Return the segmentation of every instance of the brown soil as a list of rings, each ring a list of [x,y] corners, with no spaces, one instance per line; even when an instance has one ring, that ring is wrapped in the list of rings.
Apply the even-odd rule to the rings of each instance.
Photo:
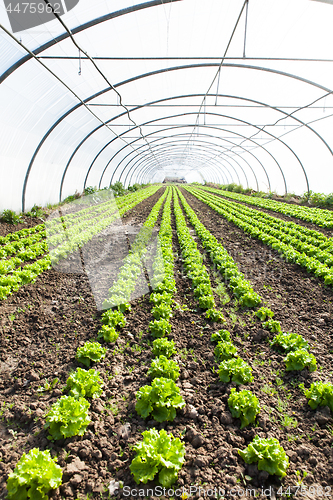
[[[97,310],[87,277],[79,274],[63,274],[51,269],[40,276],[35,284],[25,286],[1,304],[0,391],[1,412],[0,433],[0,499],[6,498],[5,481],[23,452],[33,448],[50,449],[64,470],[63,485],[51,495],[54,499],[99,498],[109,498],[106,489],[112,479],[123,482],[125,486],[140,489],[133,480],[129,468],[133,456],[132,445],[140,440],[142,431],[151,426],[164,428],[179,437],[185,435],[186,449],[186,462],[179,475],[178,485],[189,489],[191,484],[201,488],[256,489],[259,498],[267,498],[260,487],[274,487],[276,498],[287,498],[276,493],[282,484],[284,491],[297,485],[296,471],[307,471],[308,475],[303,482],[303,492],[311,486],[324,488],[324,495],[333,487],[333,453],[332,418],[325,408],[313,412],[298,387],[302,381],[307,388],[313,380],[332,379],[332,289],[325,286],[298,267],[281,261],[278,255],[221,218],[218,214],[192,196],[184,193],[204,224],[224,245],[238,263],[242,271],[276,314],[285,331],[296,331],[310,341],[319,366],[318,372],[284,372],[283,354],[271,348],[267,341],[271,334],[261,329],[260,322],[248,311],[237,310],[232,299],[224,305],[227,298],[220,285],[215,299],[227,319],[224,327],[229,329],[239,353],[253,368],[254,382],[248,386],[260,399],[261,411],[257,426],[240,429],[240,421],[232,418],[228,408],[227,401],[232,385],[219,382],[210,336],[219,326],[207,322],[193,295],[190,282],[184,274],[178,242],[174,236],[175,272],[178,292],[175,299],[181,307],[175,310],[172,320],[172,334],[178,353],[175,357],[181,368],[181,376],[178,382],[187,405],[172,422],[159,424],[141,419],[135,411],[135,392],[149,381],[146,374],[152,358],[148,325],[152,318],[149,294],[133,302],[131,312],[126,315],[127,323],[115,344],[105,344],[108,348],[106,358],[95,366],[106,383],[101,397],[92,401],[90,409],[91,424],[84,436],[51,443],[43,427],[45,412],[60,395],[70,371],[78,366],[75,357],[77,347],[96,337],[100,326],[100,314]],[[256,434],[263,437],[277,437],[291,459],[288,474],[282,481],[258,470],[256,465],[246,465],[236,451],[248,444]],[[124,222],[132,227],[143,223],[157,199],[158,193],[140,204],[127,214]],[[60,382],[52,392],[37,393],[37,388],[58,377]],[[287,415],[297,420],[297,427],[285,427],[280,420]],[[220,284],[219,277],[211,272],[214,287]],[[190,497],[203,500],[205,494],[201,492]],[[110,498],[123,498],[122,492]],[[233,498],[228,492],[224,498]]]
[[[24,216],[22,216],[22,221],[19,223],[15,225],[3,222],[0,221],[0,236],[5,236],[10,233],[13,233],[22,229],[31,228],[37,225],[45,223],[44,222],[44,220],[39,218],[35,218]]]

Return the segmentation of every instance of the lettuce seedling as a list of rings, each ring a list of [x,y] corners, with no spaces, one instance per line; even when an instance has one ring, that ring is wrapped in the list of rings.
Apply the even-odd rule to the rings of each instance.
[[[71,396],[63,396],[55,402],[47,414],[45,428],[49,429],[49,433],[48,439],[52,440],[56,440],[71,437],[77,435],[81,436],[85,433],[86,429],[90,422],[90,419],[88,415],[89,403],[86,399],[82,398],[77,399]]]
[[[194,296],[196,297],[207,296],[212,294],[212,292],[211,285],[208,283],[201,283],[195,288],[194,292]]]
[[[298,349],[288,353],[284,360],[286,364],[286,371],[299,370],[303,370],[306,366],[310,372],[316,371],[317,367],[316,363],[316,359],[313,354],[309,353],[306,349]]]
[[[329,383],[325,383],[318,381],[311,384],[310,389],[304,391],[305,396],[309,400],[308,403],[312,409],[316,409],[319,406],[328,406],[333,413],[333,384]]]
[[[171,324],[165,319],[161,319],[159,320],[155,320],[150,322],[149,324],[149,328],[153,337],[158,338],[164,337],[169,334],[170,334],[171,330]]]
[[[219,341],[217,345],[214,350],[214,354],[217,359],[220,360],[227,360],[232,358],[237,357],[237,349],[232,342],[226,341]]]
[[[105,342],[114,342],[118,339],[119,335],[113,326],[106,325],[102,325],[102,326],[98,333],[98,338],[103,338]]]
[[[155,305],[153,306],[157,306],[161,304],[171,305],[173,302],[172,294],[171,294],[167,292],[162,292],[164,293],[152,293],[149,300]]]
[[[170,341],[165,338],[160,338],[153,341],[153,345],[152,354],[157,357],[163,355],[169,358],[174,354],[176,353],[175,345],[173,340]]]
[[[275,336],[270,345],[277,345],[284,349],[286,352],[293,351],[299,349],[303,349],[307,350],[309,347],[308,343],[302,336],[295,333],[285,333],[281,332]]]
[[[169,319],[172,315],[172,308],[169,306],[171,305],[163,304],[163,303],[159,305],[154,307],[151,312],[152,312],[153,317],[157,320],[164,319]]]
[[[215,303],[214,299],[212,295],[202,295],[204,296],[200,296],[198,300],[200,308],[205,309],[210,309],[215,308]]]
[[[272,319],[270,319],[262,324],[263,328],[265,328],[269,330],[274,333],[282,333],[282,330],[280,322]]]
[[[86,370],[77,367],[77,370],[70,375],[67,380],[66,390],[69,390],[69,394],[74,397],[77,398],[83,397],[88,398],[94,398],[98,397],[102,394],[103,380],[99,377],[99,372],[93,369]]]
[[[179,368],[178,364],[174,361],[168,359],[163,355],[162,355],[152,361],[150,369],[148,371],[148,375],[152,378],[158,378],[162,377],[176,381],[179,377]]]
[[[8,498],[12,500],[24,500],[28,499],[37,500],[48,500],[47,493],[51,490],[58,488],[62,482],[62,471],[60,466],[56,464],[56,458],[52,459],[48,450],[41,452],[38,448],[34,448],[27,454],[23,453],[22,457],[18,462],[13,472],[9,474],[7,484]]]
[[[216,332],[211,335],[211,342],[227,341],[228,343],[230,340],[231,335],[230,332],[227,330],[222,329],[217,332]]]
[[[83,346],[77,349],[76,359],[81,363],[88,367],[90,366],[91,362],[97,362],[106,356],[107,349],[102,347],[98,342],[86,342]]]
[[[185,407],[185,402],[180,394],[180,390],[173,380],[162,378],[155,378],[152,382],[151,386],[145,385],[136,393],[137,402],[135,407],[138,414],[144,419],[151,415],[153,419],[159,422],[168,421],[173,421],[176,415],[176,409]]]
[[[115,327],[118,326],[121,328],[125,326],[126,324],[126,320],[124,316],[121,312],[117,310],[113,310],[109,309],[103,313],[101,319],[102,323],[106,325]]]
[[[223,382],[230,382],[230,380],[238,385],[241,384],[250,383],[253,381],[252,370],[250,366],[244,361],[239,357],[224,361],[220,364],[218,372],[220,380]]]
[[[231,393],[228,400],[228,405],[232,415],[235,418],[240,418],[241,422],[241,429],[246,426],[255,421],[256,416],[260,411],[260,407],[258,398],[249,390],[244,390],[237,392],[235,388],[231,388]]]
[[[163,282],[159,283],[156,287],[154,291],[155,292],[164,293],[162,292],[174,293],[176,292],[176,288],[175,281],[174,279],[164,279]]]
[[[132,311],[130,310],[132,309],[130,304],[128,303],[122,303],[118,305],[118,310],[120,313],[124,313],[128,311]]]
[[[273,318],[275,313],[268,308],[266,307],[261,307],[261,308],[257,310],[254,314],[261,320],[259,321],[264,321],[268,318]]]
[[[178,472],[181,468],[185,459],[185,446],[179,438],[175,438],[172,434],[168,435],[164,429],[158,432],[155,428],[142,432],[143,440],[136,444],[133,449],[137,453],[130,466],[131,471],[137,484],[142,483],[146,484],[148,481],[152,481],[157,473],[159,482],[165,488],[169,487],[177,480]]]
[[[273,438],[266,439],[256,436],[244,451],[239,450],[238,453],[248,465],[258,461],[258,469],[266,471],[272,475],[277,475],[281,477],[284,477],[289,466],[289,459],[284,450],[277,439]]]
[[[240,297],[238,301],[240,306],[243,307],[252,308],[258,306],[261,302],[261,298],[257,293],[252,290],[249,289],[249,291],[241,296]]]
[[[207,319],[213,322],[217,322],[219,323],[226,322],[226,320],[221,312],[215,309],[208,309],[205,315]]]

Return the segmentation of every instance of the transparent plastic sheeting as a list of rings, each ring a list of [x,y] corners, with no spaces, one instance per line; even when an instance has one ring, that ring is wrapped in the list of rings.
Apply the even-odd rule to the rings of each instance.
[[[244,8],[244,0],[149,0],[143,3],[126,0],[67,0],[60,4],[67,9],[61,17],[45,22],[42,14],[34,14],[35,26],[26,29],[24,17],[16,21],[14,33],[6,7],[9,2],[0,2],[0,209],[28,210],[34,205],[53,204],[88,186],[107,187],[119,179],[125,186],[139,182],[161,182],[167,176],[185,177],[187,181],[227,183],[234,182],[256,189],[300,193],[310,190],[328,193],[332,191],[333,143],[332,49],[333,43],[333,4],[312,0],[250,0]],[[93,63],[85,54],[95,59]]]
[[[103,310],[140,297],[146,294],[158,286],[164,278],[164,267],[162,253],[157,230],[129,224],[123,224],[111,189],[96,194],[83,197],[54,210],[45,222],[48,248],[53,268],[59,272],[65,273],[84,274],[88,277],[90,285],[98,310]],[[133,281],[133,290],[130,297],[121,297],[110,294],[109,290],[117,281],[120,271],[125,265],[129,268],[128,272],[124,282],[124,291],[129,282]],[[133,280],[132,267],[129,263],[129,255],[139,262],[139,271]],[[138,249],[138,236],[142,237],[143,232],[147,243]]]

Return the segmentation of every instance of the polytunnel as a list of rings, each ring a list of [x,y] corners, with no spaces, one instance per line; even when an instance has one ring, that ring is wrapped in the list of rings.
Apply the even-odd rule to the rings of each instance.
[[[3,0],[0,11],[1,31],[0,44],[1,160],[0,209],[27,210],[33,206],[59,202],[76,191],[81,192],[88,186],[107,187],[118,180],[125,184],[162,182],[167,175],[185,178],[187,182],[235,183],[258,190],[303,193],[310,190],[327,193],[331,190],[333,161],[332,32],[333,2],[329,0],[219,0],[151,0],[140,4],[129,0],[69,0],[29,2]]]

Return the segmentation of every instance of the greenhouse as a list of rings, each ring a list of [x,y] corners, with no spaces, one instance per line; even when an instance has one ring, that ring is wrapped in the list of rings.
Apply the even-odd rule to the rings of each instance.
[[[139,4],[129,0],[41,0],[35,1],[4,0],[0,4],[0,466],[0,499],[49,499],[194,498],[319,498],[333,495],[333,345],[332,341],[333,231],[333,0],[150,0]]]

